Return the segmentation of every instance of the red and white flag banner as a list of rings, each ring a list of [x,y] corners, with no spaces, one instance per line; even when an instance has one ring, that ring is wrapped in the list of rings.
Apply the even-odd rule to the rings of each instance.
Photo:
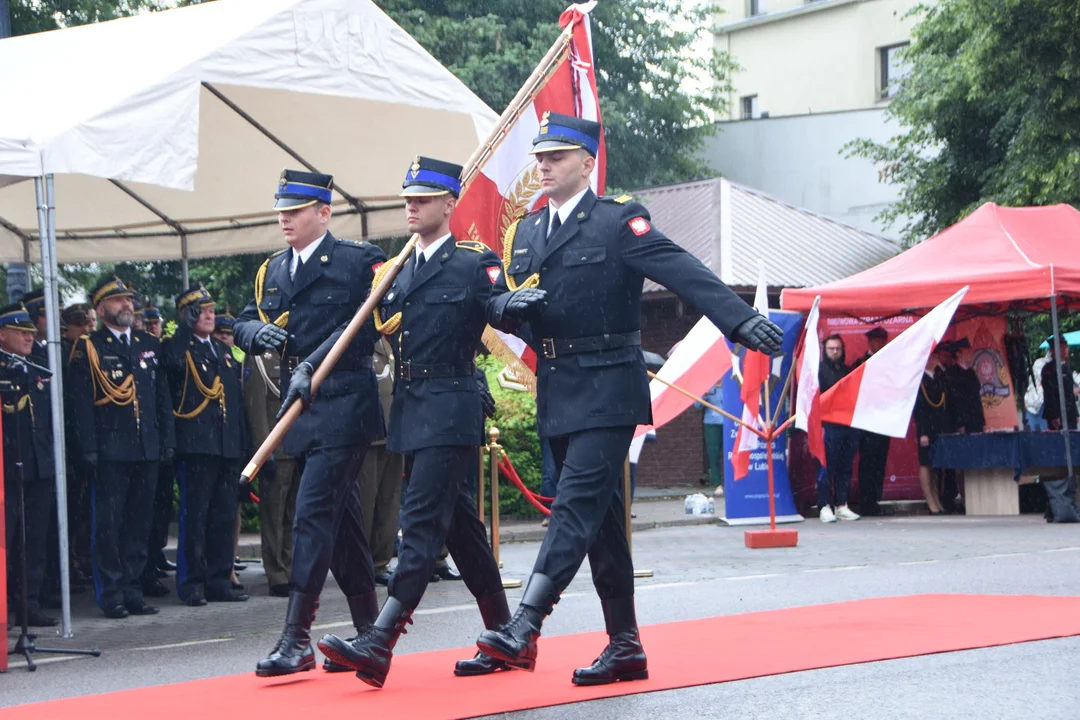
[[[818,336],[819,310],[820,296],[816,297],[806,321],[803,340],[803,349],[798,368],[798,391],[795,401],[795,427],[807,433],[810,454],[824,467],[826,461],[821,420],[819,372],[821,357],[821,348]]]
[[[743,403],[742,422],[738,429],[731,460],[734,480],[740,480],[748,475],[752,451],[760,446],[760,438],[747,427],[765,430],[763,423],[767,421],[762,415],[762,393],[769,391],[768,387],[771,365],[771,358],[764,353],[747,349],[741,363],[742,381],[740,396]],[[768,318],[768,303],[764,264],[762,261],[759,265],[759,281],[755,297],[754,309]]]

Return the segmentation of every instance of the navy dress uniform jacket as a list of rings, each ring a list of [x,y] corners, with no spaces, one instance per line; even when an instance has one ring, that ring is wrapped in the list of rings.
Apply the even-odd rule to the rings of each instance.
[[[174,427],[168,382],[161,358],[161,348],[158,339],[146,332],[133,329],[126,350],[107,327],[102,327],[91,334],[80,338],[73,352],[69,366],[69,398],[73,419],[75,443],[80,457],[96,451],[99,461],[130,462],[159,462],[164,451],[175,447]],[[134,403],[119,405],[112,402],[94,405],[104,397],[91,369],[89,350],[91,346],[96,352],[101,372],[114,385],[121,385],[128,376],[134,376],[138,411]]]
[[[317,349],[338,327],[348,323],[367,296],[376,270],[387,258],[381,249],[369,243],[336,239],[328,232],[308,261],[298,271],[295,278],[288,276],[292,255],[289,249],[277,253],[268,260],[262,292],[239,316],[234,327],[234,339],[239,347],[249,354],[254,335],[263,324],[259,314],[260,309],[271,322],[288,312],[287,330],[289,335],[283,354],[284,363],[280,379],[281,396],[286,397],[291,370]],[[290,429],[283,442],[283,449],[288,455],[299,456],[316,447],[344,447],[383,438],[385,434],[376,378],[372,369],[372,357],[377,333],[370,319],[339,359],[332,372],[320,386],[315,400]]]
[[[244,458],[248,450],[248,429],[241,385],[241,367],[225,344],[211,336],[208,341],[213,344],[213,353],[207,343],[195,338],[190,327],[180,324],[172,338],[166,338],[162,344],[165,365],[169,376],[173,402],[177,454],[200,454],[232,459]],[[221,400],[211,398],[202,410],[197,411],[205,398],[196,385],[187,360],[190,351],[195,371],[204,387],[210,390],[219,377],[223,393]],[[179,415],[196,414],[186,419]]]
[[[25,467],[35,469],[32,475],[28,473],[25,477],[26,482],[51,479],[55,473],[53,453],[53,434],[51,420],[50,378],[41,376],[33,369],[12,368],[8,358],[0,358],[0,377],[11,381],[20,388],[18,406],[12,402],[15,393],[5,392],[3,396],[3,445],[5,473],[13,473],[20,454]],[[18,412],[19,428],[15,424],[15,412]]]
[[[383,323],[401,313],[400,323],[390,337],[396,356],[396,378],[390,414],[388,448],[395,453],[406,454],[426,447],[480,445],[483,437],[483,415],[480,397],[473,373],[473,359],[486,323],[486,306],[495,280],[500,273],[498,257],[479,242],[458,243],[450,236],[414,275],[415,253],[410,258],[380,302],[378,311]],[[337,337],[328,341],[309,359],[316,368]]]
[[[709,269],[651,225],[647,209],[627,197],[599,198],[589,189],[565,222],[547,239],[550,212],[547,208],[522,218],[509,229],[504,240],[504,274],[497,283],[488,306],[488,322],[498,329],[519,334],[538,354],[537,414],[541,436],[552,437],[594,428],[629,426],[651,423],[649,380],[640,344],[629,340],[625,346],[570,354],[559,353],[559,346],[570,340],[640,332],[642,282],[648,277],[690,302],[730,338],[735,328],[756,313]],[[524,325],[503,313],[512,288],[523,286],[536,273],[539,287],[548,293]]]

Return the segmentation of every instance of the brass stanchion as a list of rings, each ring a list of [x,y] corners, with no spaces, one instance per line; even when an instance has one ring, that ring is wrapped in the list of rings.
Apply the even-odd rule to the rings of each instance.
[[[632,555],[632,507],[630,465],[629,456],[624,460],[623,485],[624,512],[625,524],[625,528],[628,546]],[[652,570],[644,569],[634,569],[634,578],[646,578],[653,577],[654,574]]]
[[[491,516],[491,538],[493,555],[498,567],[502,568],[499,546],[499,478],[498,463],[503,449],[498,442],[500,432],[497,427],[492,426],[489,431],[488,457],[490,465],[490,494]],[[518,588],[522,586],[522,581],[518,579],[510,579],[502,578],[502,584],[504,588]]]

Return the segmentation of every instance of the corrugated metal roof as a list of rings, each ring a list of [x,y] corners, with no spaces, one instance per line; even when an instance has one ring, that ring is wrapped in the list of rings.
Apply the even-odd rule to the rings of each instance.
[[[759,260],[765,260],[767,279],[771,287],[806,287],[841,279],[878,264],[896,255],[900,250],[898,242],[850,227],[817,213],[793,206],[754,189],[720,178],[638,190],[631,194],[649,209],[653,224],[679,245],[689,251],[732,286],[756,286]],[[661,286],[646,279],[645,292],[661,291]],[[721,224],[730,224],[729,237],[722,237]],[[721,257],[730,257],[730,267],[722,268]]]

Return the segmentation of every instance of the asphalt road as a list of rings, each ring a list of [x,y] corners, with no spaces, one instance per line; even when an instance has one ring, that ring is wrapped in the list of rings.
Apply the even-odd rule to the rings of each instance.
[[[1047,525],[1034,515],[1017,518],[899,518],[824,526],[814,520],[800,525],[799,548],[751,552],[742,545],[742,529],[709,526],[657,529],[635,536],[636,566],[655,570],[654,578],[638,581],[638,618],[644,624],[864,598],[933,592],[1080,595],[1080,526]],[[1080,718],[1080,689],[1075,678],[1080,652],[1080,637],[811,671],[501,715],[518,720],[557,718],[698,717],[775,718]],[[15,665],[0,681],[0,706],[250,671],[275,642],[285,603],[261,592],[246,604],[188,608],[169,601],[159,616],[116,621],[101,619],[81,599],[74,640],[48,640],[49,644],[100,647],[106,652],[100,659],[39,657],[40,669],[33,675]],[[416,625],[397,647],[400,653],[472,646],[480,621],[462,583],[433,584],[416,616]],[[602,617],[585,567],[545,625],[545,636],[601,629]],[[504,576],[526,578],[536,552],[535,543],[503,546]],[[347,609],[336,588],[328,588],[317,624],[321,628],[347,628]],[[257,573],[248,570],[244,579],[255,589],[261,586]],[[716,653],[739,653],[739,648],[717,647]],[[154,717],[152,707],[138,717]],[[509,591],[512,603],[521,591]]]

